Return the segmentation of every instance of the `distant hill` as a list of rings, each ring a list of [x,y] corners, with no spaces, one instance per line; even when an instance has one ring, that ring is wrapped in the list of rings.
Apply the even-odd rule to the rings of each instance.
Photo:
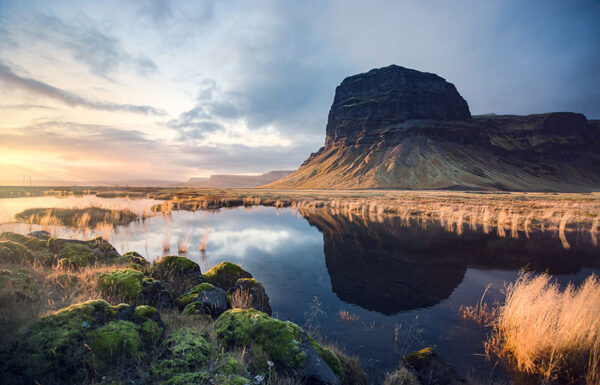
[[[471,116],[467,103],[452,84],[436,75],[393,65],[346,78],[337,88],[327,122],[325,146],[309,157],[296,172],[264,187],[283,188],[389,188],[414,189],[462,189],[552,191],[599,191],[600,185],[600,121],[588,121],[583,114],[560,112],[523,116],[490,114],[479,116]]]
[[[258,175],[251,176],[245,175],[232,175],[222,174],[212,175],[208,178],[190,178],[185,184],[185,186],[190,187],[223,188],[248,188],[260,186],[274,182],[291,174],[294,171],[288,170],[279,170],[275,171],[272,171]]]

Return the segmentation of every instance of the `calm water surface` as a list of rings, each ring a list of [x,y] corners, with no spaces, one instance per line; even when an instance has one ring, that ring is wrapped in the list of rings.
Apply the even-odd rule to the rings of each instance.
[[[459,372],[472,375],[482,381],[505,376],[501,370],[482,356],[485,331],[461,319],[458,312],[461,305],[472,305],[479,301],[487,286],[491,284],[485,298],[489,302],[502,299],[501,291],[525,266],[534,271],[549,271],[562,283],[580,283],[591,274],[600,272],[599,249],[588,246],[584,236],[570,234],[571,250],[564,250],[554,234],[532,234],[530,240],[522,233],[517,240],[468,230],[459,237],[434,224],[403,223],[398,217],[381,218],[377,221],[325,211],[299,214],[290,209],[255,207],[192,212],[177,211],[168,216],[160,215],[116,229],[110,237],[110,242],[122,252],[134,250],[152,261],[163,254],[163,245],[170,245],[170,254],[177,254],[179,248],[187,249],[187,256],[199,263],[203,271],[225,260],[240,264],[264,285],[270,298],[274,316],[300,324],[318,333],[327,341],[337,344],[347,352],[359,357],[365,369],[374,379],[395,368],[404,354],[428,346],[434,346]],[[28,232],[39,228],[31,225],[8,223],[16,208],[40,207],[33,198],[17,198],[0,201],[0,231]],[[61,228],[52,228],[55,235],[83,238],[95,235]],[[136,212],[146,211],[152,201],[132,201]],[[354,321],[342,321],[340,310],[353,314]],[[104,200],[104,205],[127,205],[127,201]],[[322,312],[314,312],[316,300]],[[205,253],[199,250],[205,243]]]

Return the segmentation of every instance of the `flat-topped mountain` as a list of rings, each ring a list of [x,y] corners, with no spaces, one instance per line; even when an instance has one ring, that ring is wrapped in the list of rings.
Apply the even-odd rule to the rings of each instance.
[[[296,172],[267,186],[278,188],[382,188],[520,190],[537,191],[591,191],[600,189],[600,121],[587,121],[583,114],[560,112],[524,116],[508,115],[493,115],[471,116],[467,102],[460,95],[453,84],[436,75],[393,65],[346,78],[337,88],[327,123],[325,146],[308,158]]]

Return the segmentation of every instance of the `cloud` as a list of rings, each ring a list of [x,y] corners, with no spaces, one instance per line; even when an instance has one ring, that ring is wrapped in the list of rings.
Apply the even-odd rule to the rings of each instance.
[[[108,78],[113,74],[121,70],[123,66],[132,68],[140,75],[145,76],[157,72],[158,68],[154,61],[143,55],[133,55],[123,49],[121,43],[117,38],[99,30],[88,20],[76,20],[69,23],[57,17],[49,15],[38,15],[35,24],[37,28],[29,32],[37,38],[62,47],[71,52],[73,58],[85,64],[93,74]]]
[[[221,147],[204,145],[199,146],[177,141],[173,142],[152,138],[140,130],[125,129],[105,125],[55,120],[49,120],[18,128],[0,130],[0,149],[15,154],[24,159],[24,164],[18,163],[6,166],[0,156],[0,166],[5,174],[2,179],[12,176],[18,178],[24,173],[33,175],[37,179],[117,180],[153,179],[176,180],[182,181],[192,176],[205,175],[217,173],[256,173],[279,169],[295,169],[312,148],[306,148],[296,155],[281,147],[252,147],[241,144],[234,144]],[[23,173],[23,166],[29,171]]]
[[[122,104],[91,100],[65,90],[60,89],[40,81],[33,79],[20,76],[13,72],[11,68],[1,63],[0,64],[0,80],[6,84],[29,92],[47,97],[64,103],[70,106],[76,107],[78,106],[97,110],[136,113],[154,115],[164,115],[165,111],[146,105],[142,105]]]

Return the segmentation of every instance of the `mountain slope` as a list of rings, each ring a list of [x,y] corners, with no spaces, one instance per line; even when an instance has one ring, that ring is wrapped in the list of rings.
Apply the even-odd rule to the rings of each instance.
[[[584,115],[564,112],[524,116],[504,115],[471,116],[467,104],[452,85],[436,75],[423,73],[397,66],[390,66],[345,79],[337,89],[327,124],[325,146],[310,156],[296,172],[264,187],[283,188],[351,188],[468,189],[548,191],[591,191],[600,188],[600,124],[596,121],[587,121]]]

